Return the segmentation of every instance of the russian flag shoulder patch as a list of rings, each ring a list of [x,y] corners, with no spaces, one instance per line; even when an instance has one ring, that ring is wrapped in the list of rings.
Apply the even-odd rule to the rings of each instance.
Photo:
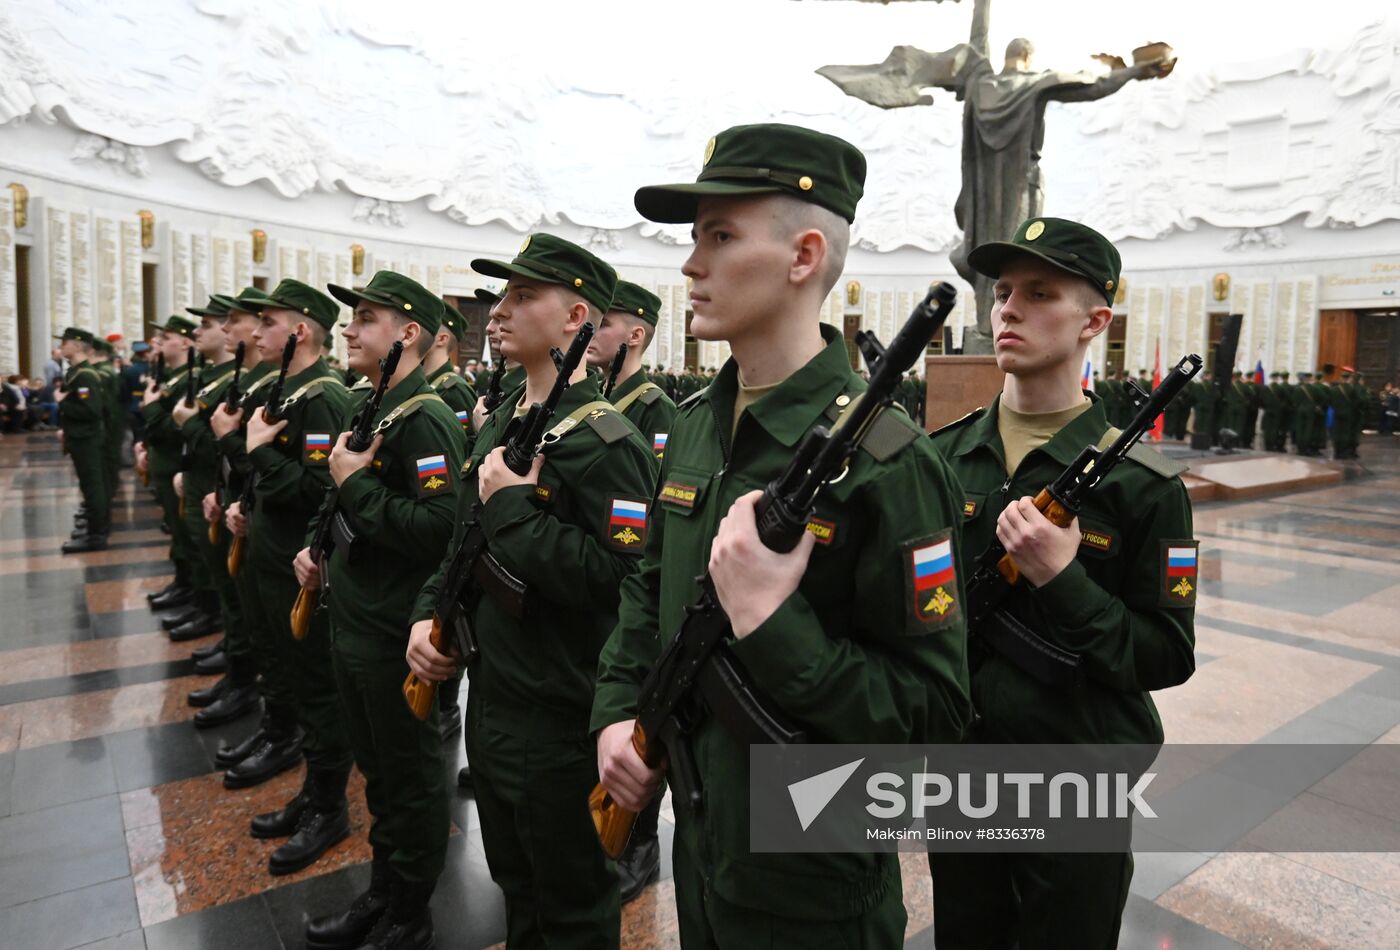
[[[1160,571],[1161,579],[1159,605],[1169,607],[1194,607],[1199,583],[1199,542],[1193,539],[1161,540]]]
[[[425,497],[444,493],[451,488],[448,465],[444,454],[438,454],[419,458],[415,461],[415,470],[419,497]]]
[[[307,432],[304,436],[303,461],[308,465],[324,467],[328,465],[328,459],[333,447],[333,442],[330,433],[315,433]]]
[[[630,553],[640,553],[645,545],[648,526],[648,500],[629,496],[609,496],[606,527],[606,540],[611,548]]]
[[[949,624],[960,615],[959,596],[956,568],[956,554],[952,546],[952,532],[950,528],[924,539],[904,544],[904,569],[908,582],[908,602],[914,618],[924,626],[939,627]]]

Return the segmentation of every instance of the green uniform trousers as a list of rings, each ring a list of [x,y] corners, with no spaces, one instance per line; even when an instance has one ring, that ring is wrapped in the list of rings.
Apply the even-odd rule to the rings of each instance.
[[[212,488],[186,472],[184,481],[186,492],[184,523],[186,531],[192,542],[202,569],[197,575],[196,589],[213,594],[217,598],[223,622],[223,629],[227,644],[240,643],[242,655],[247,655],[247,631],[239,594],[227,570],[229,538],[225,526],[220,525],[218,543],[212,545],[209,540],[209,524],[203,514],[203,498]],[[239,685],[249,680],[248,674],[253,670],[239,670]],[[226,644],[225,653],[231,658],[234,654],[229,652]]]
[[[119,486],[123,443],[126,430],[124,426],[114,428],[109,426],[104,444],[104,469],[106,476],[108,496],[109,500],[115,499]]]
[[[941,950],[1010,950],[1017,948],[1065,948],[1071,950],[1115,950],[1133,869],[1132,854],[1084,853],[1013,854],[1005,853],[931,854],[929,859],[933,880],[936,945]]]
[[[177,577],[194,587],[195,580],[195,562],[198,558],[193,542],[179,513],[179,498],[172,484],[173,472],[163,472],[151,471],[151,485],[162,512],[162,521],[169,530],[170,536],[169,558],[175,565]]]
[[[482,721],[478,689],[469,694],[466,737],[484,846],[492,878],[505,893],[507,920],[507,945],[514,950],[537,948],[617,948],[620,940],[620,897],[615,865],[602,851],[588,809],[588,796],[598,781],[594,743],[588,739],[557,741],[528,740],[504,734]]]
[[[862,914],[838,920],[810,920],[774,914],[730,902],[716,893],[704,876],[696,836],[697,824],[680,820],[674,839],[673,862],[677,911],[681,943],[685,948],[763,950],[794,948],[817,950],[882,950],[903,947],[907,915],[900,886],[889,886],[880,901]]]
[[[65,446],[72,460],[82,496],[90,534],[105,534],[109,531],[111,520],[111,491],[106,470],[105,449],[101,437],[75,439],[65,435]]]
[[[291,633],[290,612],[300,588],[292,572],[290,555],[282,565],[262,556],[253,563],[261,619],[250,628],[267,636],[271,668],[276,672],[269,702],[273,706],[284,697],[289,698],[297,720],[305,731],[303,750],[309,769],[331,772],[348,772],[352,758],[333,670],[328,617],[324,609],[314,612],[306,637],[298,642]],[[287,725],[286,721],[273,718],[278,727]]]
[[[366,801],[372,817],[369,838],[375,858],[386,858],[400,878],[431,890],[444,868],[450,828],[449,795],[436,709],[422,722],[410,712],[401,690],[408,672],[404,642],[334,627],[332,635],[334,670],[347,733],[357,767],[366,779]]]
[[[279,698],[277,691],[280,681],[275,672],[270,637],[263,629],[267,625],[261,611],[256,607],[256,602],[262,595],[257,586],[253,569],[250,563],[250,542],[245,538],[242,566],[237,576],[230,576],[239,603],[242,607],[241,618],[242,634],[236,637],[226,629],[225,653],[231,662],[248,662],[264,678],[259,690],[269,708],[279,699],[283,707],[290,708],[291,704],[284,689]],[[231,545],[232,539],[225,525],[221,525],[225,551]]]

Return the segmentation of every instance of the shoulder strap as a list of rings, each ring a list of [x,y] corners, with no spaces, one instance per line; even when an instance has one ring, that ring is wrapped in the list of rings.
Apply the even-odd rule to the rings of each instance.
[[[580,422],[587,421],[607,444],[627,436],[631,430],[621,419],[616,408],[605,401],[595,400],[583,405],[571,413],[548,431],[542,439],[542,445],[547,445],[560,440],[563,436],[577,427]],[[610,417],[615,426],[602,421]]]
[[[659,391],[660,387],[649,381],[644,383],[617,402],[614,406],[617,412],[624,413],[632,404],[636,402],[644,395],[652,391]]]
[[[206,384],[198,391],[197,396],[201,400],[218,388],[227,380],[231,379],[234,370],[230,368]]]
[[[466,380],[455,372],[448,372],[440,375],[428,384],[435,390],[440,390],[466,384]]]
[[[314,395],[324,384],[331,383],[340,384],[340,379],[333,375],[326,375],[308,381],[283,400],[281,407],[282,410],[298,401],[304,396],[308,397]]]
[[[268,384],[275,380],[278,374],[270,372],[249,385],[247,389],[243,392],[243,397],[245,398],[260,390],[263,386]]]
[[[413,396],[394,409],[379,422],[373,431],[375,435],[384,432],[394,424],[408,417],[421,408],[423,404],[431,400],[442,402],[441,397],[435,392],[427,392]]]
[[[1165,478],[1171,478],[1179,475],[1188,470],[1189,466],[1166,456],[1139,441],[1127,452],[1127,458],[1134,460],[1145,468]],[[1118,428],[1110,426],[1101,438],[1096,448],[1101,451],[1107,448],[1122,433]]]

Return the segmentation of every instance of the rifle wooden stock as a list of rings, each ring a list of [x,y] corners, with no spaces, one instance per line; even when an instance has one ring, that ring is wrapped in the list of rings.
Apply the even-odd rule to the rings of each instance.
[[[149,467],[146,470],[142,472],[142,482],[144,487],[149,487],[150,483],[150,478]]]
[[[1034,506],[1049,520],[1058,527],[1068,527],[1075,515],[1053,498],[1048,488],[1042,488],[1033,501]],[[999,571],[1009,584],[1016,585],[1021,577],[1019,569],[1009,552],[1000,559],[997,566]]]
[[[186,502],[185,497],[181,495],[178,501],[178,514],[181,520],[184,519],[186,512]]]
[[[208,540],[211,545],[218,545],[220,537],[220,524],[218,520],[209,522],[208,528]]]
[[[231,541],[227,558],[227,567],[230,577],[236,577],[240,574],[244,555],[245,537],[236,534]]]
[[[316,609],[316,595],[314,591],[303,587],[299,591],[290,613],[290,625],[293,638],[299,641],[305,638],[309,630],[311,618]]]
[[[402,692],[413,715],[421,721],[427,719],[434,705],[437,688],[437,684],[421,679],[411,670],[403,683]],[[431,622],[430,643],[435,650],[445,655],[443,639],[443,626],[435,614]]]
[[[608,856],[616,859],[620,857],[630,837],[637,814],[618,804],[600,782],[589,795],[589,810],[603,849]],[[657,767],[649,758],[649,746],[643,729],[639,721],[635,721],[631,739],[633,748],[648,767]]]

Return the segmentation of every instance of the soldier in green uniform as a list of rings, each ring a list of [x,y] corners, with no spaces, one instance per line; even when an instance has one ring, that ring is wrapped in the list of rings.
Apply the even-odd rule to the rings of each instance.
[[[164,358],[166,373],[162,384],[150,378],[142,402],[145,437],[137,457],[149,475],[150,482],[162,511],[162,520],[170,534],[170,558],[174,566],[176,588],[168,593],[153,597],[150,602],[154,609],[166,609],[184,606],[194,601],[196,593],[195,579],[197,552],[180,513],[180,504],[173,480],[180,470],[183,443],[170,413],[176,401],[183,399],[188,387],[187,375],[197,370],[190,360],[195,324],[184,316],[172,315],[160,329],[158,344]]]
[[[1278,421],[1279,429],[1276,438],[1276,451],[1285,453],[1293,432],[1296,407],[1296,386],[1289,382],[1290,372],[1281,370],[1278,375],[1278,382],[1274,388],[1279,407]]]
[[[1207,446],[1214,446],[1218,440],[1220,395],[1210,370],[1200,373],[1199,379],[1188,386],[1192,394],[1192,433],[1206,437]]]
[[[603,652],[592,715],[602,782],[615,801],[634,812],[645,806],[663,778],[636,755],[631,742],[641,682],[699,594],[697,577],[708,570],[736,637],[730,645],[756,687],[817,742],[954,742],[970,720],[961,587],[954,573],[932,594],[917,591],[912,566],[924,551],[955,545],[961,530],[962,492],[920,428],[903,411],[882,412],[842,478],[818,497],[816,519],[792,553],[773,553],[758,540],[753,511],[759,488],[783,471],[800,439],[815,425],[829,425],[866,385],[851,366],[841,332],[820,322],[822,304],[841,275],[852,220],[865,178],[865,156],[842,139],[785,124],[732,127],[712,139],[697,183],[641,188],[635,202],[646,219],[692,223],[696,244],[682,271],[693,280],[693,333],[702,340],[728,340],[733,355],[704,393],[681,405],[669,441],[642,571],[625,581],[619,624]],[[762,854],[749,851],[749,752],[711,715],[690,736],[704,805],[692,812],[679,793],[673,863],[681,942],[698,947],[749,947],[761,933],[764,946],[899,946],[906,923],[898,861],[894,854]]]
[[[1262,411],[1263,447],[1265,451],[1274,452],[1282,450],[1277,446],[1282,432],[1281,419],[1281,405],[1278,394],[1278,371],[1270,374],[1270,384],[1255,387],[1259,407]]]
[[[585,322],[599,323],[613,298],[617,277],[612,267],[581,247],[548,234],[533,234],[512,261],[474,260],[475,271],[510,281],[491,318],[498,324],[501,356],[525,367],[526,387],[486,420],[466,467],[452,552],[460,542],[467,524],[478,519],[494,563],[488,570],[509,572],[526,588],[523,597],[510,597],[494,584],[483,585],[472,614],[481,652],[467,669],[471,679],[465,734],[486,856],[492,877],[505,893],[508,944],[513,947],[617,947],[621,922],[616,872],[598,842],[586,803],[597,776],[588,720],[600,649],[616,622],[619,585],[637,566],[647,533],[647,510],[655,484],[657,459],[630,422],[603,400],[596,380],[581,362],[558,406],[546,445],[527,476],[517,476],[502,461],[512,418],[546,397],[558,376],[549,348],[566,348]],[[417,675],[439,682],[451,674],[454,662],[432,648],[427,635],[443,572],[439,572],[420,592],[407,654]]]
[[[186,307],[187,312],[201,319],[195,331],[195,347],[206,366],[198,380],[199,387],[192,405],[180,397],[170,407],[170,416],[183,442],[183,469],[175,477],[176,490],[183,500],[181,516],[196,553],[193,578],[196,596],[190,612],[163,619],[162,624],[175,642],[203,637],[241,623],[241,607],[226,568],[228,543],[221,535],[219,544],[211,543],[202,498],[214,488],[220,461],[208,420],[214,406],[221,400],[234,372],[233,354],[222,325],[228,309],[212,299],[205,307]],[[252,707],[246,690],[238,692],[239,703],[221,706],[212,716],[196,717],[196,725],[204,728],[235,718],[226,714],[236,711],[239,716]],[[189,694],[191,705],[208,706],[223,696],[229,683],[223,679],[215,686]]]
[[[1252,375],[1246,375],[1244,381],[1243,388],[1246,400],[1243,429],[1241,435],[1241,445],[1247,449],[1252,449],[1258,429],[1258,419],[1262,404],[1261,385],[1255,382]]]
[[[106,429],[108,424],[107,404],[110,397],[106,377],[89,363],[94,344],[92,333],[78,328],[68,327],[59,338],[61,353],[69,368],[55,397],[59,401],[61,437],[65,451],[72,459],[83,500],[84,522],[61,548],[64,554],[106,549],[110,527],[111,498],[107,481]]]
[[[270,299],[255,287],[247,287],[236,297],[219,295],[214,298],[229,308],[224,327],[232,348],[243,342],[245,350],[244,370],[239,382],[240,409],[231,413],[226,406],[216,409],[208,419],[224,471],[220,490],[205,497],[206,516],[221,517],[231,546],[236,538],[242,537],[239,569],[235,575],[231,562],[225,562],[240,602],[244,607],[240,626],[228,629],[220,653],[235,691],[252,683],[255,697],[262,696],[264,707],[260,725],[241,741],[220,743],[215,763],[226,770],[241,761],[268,737],[268,725],[290,704],[282,677],[273,666],[277,655],[268,648],[271,633],[259,628],[266,622],[256,603],[260,595],[248,564],[246,512],[241,511],[241,500],[250,488],[254,471],[246,453],[245,416],[260,409],[280,367],[273,361],[263,359],[253,339],[262,305]],[[240,698],[236,695],[226,695],[214,704],[238,705]],[[217,657],[196,662],[197,670],[203,664],[213,666]],[[280,714],[284,720],[295,720],[295,712]]]
[[[1294,409],[1293,424],[1293,436],[1297,455],[1306,456],[1315,454],[1313,435],[1317,414],[1310,373],[1301,370],[1298,374],[1298,383],[1292,391]]]
[[[90,364],[103,375],[107,389],[105,404],[106,414],[104,431],[105,466],[104,470],[110,503],[114,508],[119,487],[121,463],[124,438],[127,427],[126,384],[114,360],[116,352],[111,342],[101,337],[94,337],[94,359]]]
[[[970,266],[996,281],[991,319],[998,365],[1008,375],[994,404],[934,433],[934,444],[952,463],[966,494],[963,561],[978,557],[995,538],[1001,540],[1027,583],[1006,602],[1010,613],[1054,646],[1081,656],[1084,675],[1053,685],[998,651],[978,627],[969,630],[973,701],[981,717],[968,739],[985,743],[1162,743],[1162,727],[1148,691],[1183,683],[1194,671],[1195,548],[1190,502],[1178,474],[1186,468],[1141,444],[1112,472],[1068,528],[1058,528],[1035,508],[1032,497],[1057,477],[1085,446],[1106,445],[1110,428],[1099,401],[1084,397],[1076,383],[1087,345],[1109,326],[1120,267],[1119,253],[1105,238],[1082,224],[1057,218],[1033,218],[1021,224],[1011,241],[982,244],[969,255]],[[936,940],[939,948],[1057,946],[1113,950],[1132,872],[1132,854],[932,853],[930,859],[934,889]],[[1190,567],[1182,572],[1168,570],[1168,554]]]
[[[627,342],[629,349],[610,396],[612,404],[631,421],[658,457],[662,459],[676,407],[659,385],[649,379],[642,369],[642,358],[653,339],[659,318],[660,298],[636,284],[619,279],[614,298],[588,348],[587,361],[606,375],[619,347]]]
[[[304,589],[318,590],[324,583],[331,624],[335,675],[355,762],[365,779],[373,860],[371,886],[347,911],[314,920],[307,927],[308,946],[402,950],[430,948],[435,940],[428,903],[444,865],[450,824],[441,740],[436,715],[418,721],[405,703],[401,688],[409,671],[404,659],[407,624],[418,589],[435,570],[451,533],[465,445],[461,423],[421,371],[422,358],[433,350],[445,311],[444,302],[407,276],[381,270],[363,287],[328,286],[331,294],[354,311],[344,333],[351,367],[371,384],[346,407],[328,469],[339,491],[319,512],[308,538],[323,521],[331,526],[333,548],[328,561],[318,565],[309,546],[297,553],[296,573]],[[381,381],[380,363],[397,340],[403,344],[401,357],[373,418],[373,443],[361,452],[347,444],[353,422]]]
[[[1310,400],[1309,456],[1320,456],[1325,453],[1329,435],[1327,424],[1327,413],[1331,400],[1330,387],[1326,380],[1329,371],[1324,369],[1310,375],[1309,382],[1304,386]]]
[[[619,279],[612,303],[588,349],[588,361],[606,374],[619,347],[625,342],[629,349],[610,396],[613,405],[633,423],[659,459],[664,461],[665,450],[676,413],[676,406],[658,383],[642,371],[642,357],[652,341],[659,318],[660,298],[634,283]],[[650,881],[659,875],[660,846],[657,833],[662,795],[657,795],[637,818],[625,851],[618,860],[621,899],[624,904],[638,896]]]
[[[297,640],[290,629],[290,612],[300,590],[292,562],[305,543],[306,526],[320,507],[332,482],[328,459],[344,418],[349,395],[324,358],[325,341],[340,314],[335,301],[304,283],[289,278],[281,281],[261,305],[255,339],[261,361],[279,360],[288,337],[297,340],[280,401],[271,424],[258,412],[249,412],[244,446],[255,474],[254,507],[247,527],[252,550],[244,571],[251,570],[262,620],[251,627],[254,636],[268,636],[267,650],[290,704],[276,708],[277,719],[266,724],[266,736],[248,755],[225,771],[224,784],[230,788],[249,787],[295,765],[304,752],[307,767],[303,788],[282,809],[254,817],[250,833],[257,838],[291,837],[269,857],[269,871],[276,876],[307,867],[350,832],[345,793],[352,758],[332,666],[329,625],[325,613],[317,610],[303,639]]]
[[[1166,437],[1178,440],[1184,439],[1190,410],[1190,401],[1188,397],[1189,387],[1184,391],[1172,401],[1164,412],[1164,430]]]
[[[1241,370],[1235,369],[1223,395],[1221,428],[1234,432],[1236,436],[1236,447],[1248,448],[1244,441],[1245,418],[1249,402]]]

